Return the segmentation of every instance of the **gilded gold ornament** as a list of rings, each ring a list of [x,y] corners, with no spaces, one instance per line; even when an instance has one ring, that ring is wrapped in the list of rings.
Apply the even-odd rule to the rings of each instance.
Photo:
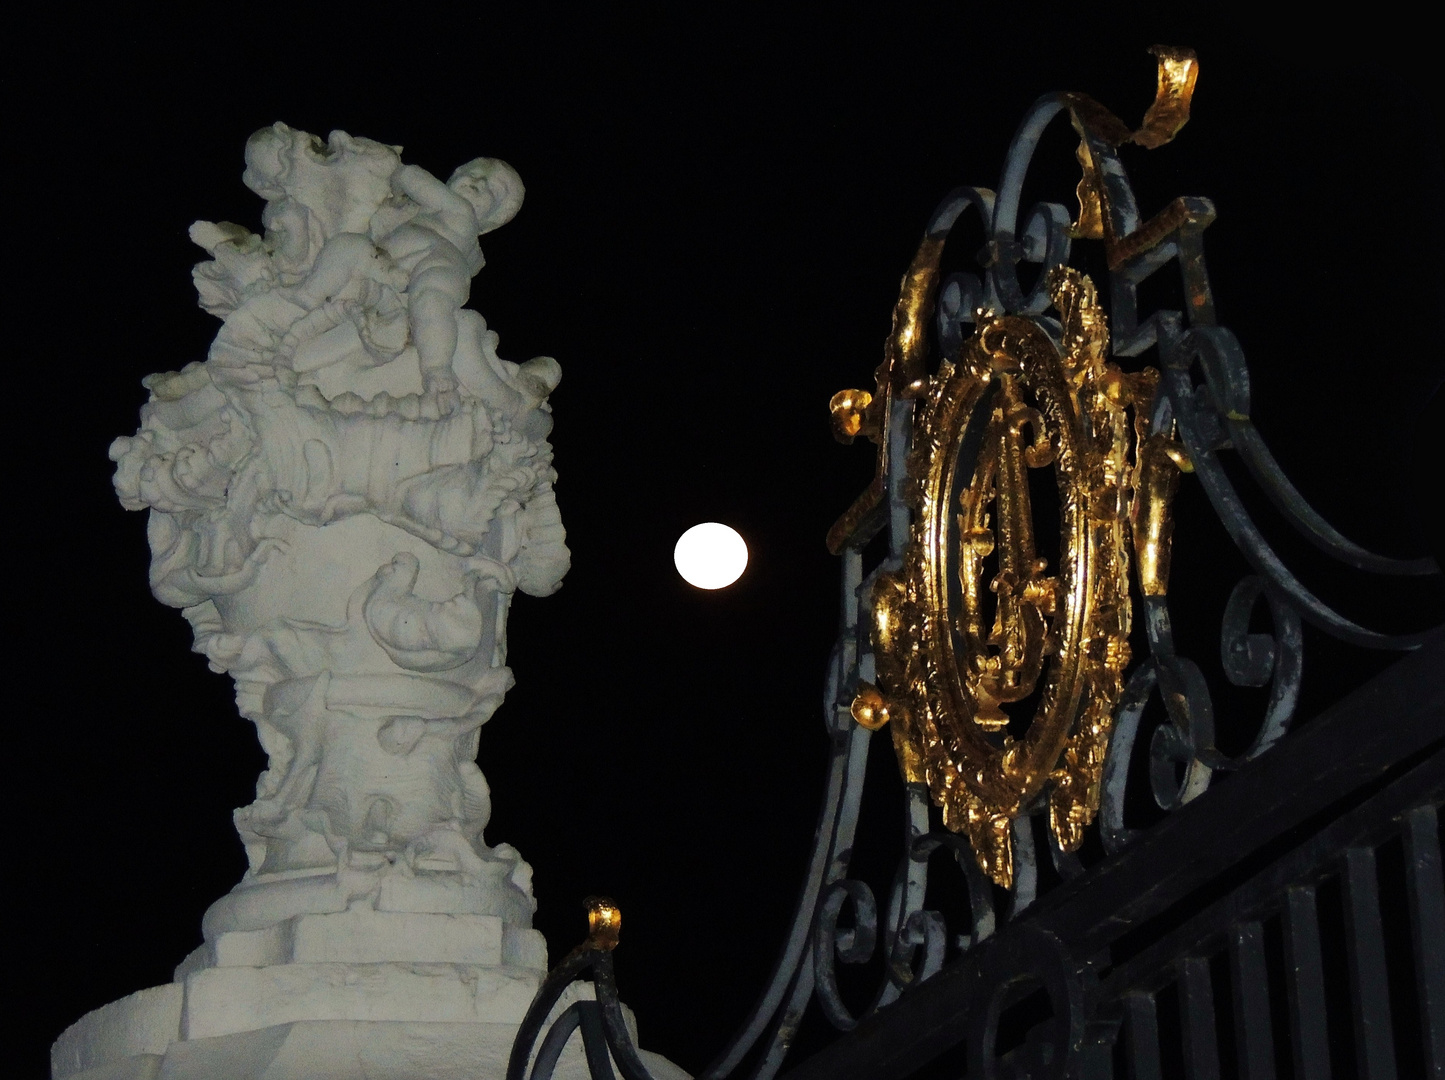
[[[1067,94],[1072,124],[1082,138],[1075,154],[1083,173],[1076,192],[1080,207],[1078,219],[1070,230],[1075,238],[1104,239],[1111,270],[1122,264],[1128,257],[1120,246],[1126,238],[1114,235],[1107,207],[1107,192],[1088,140],[1091,134],[1113,148],[1130,142],[1152,150],[1171,142],[1188,122],[1199,68],[1193,49],[1158,45],[1148,50],[1157,59],[1157,85],[1155,98],[1146,112],[1140,127],[1132,130],[1105,106],[1084,94]],[[1147,237],[1190,209],[1184,201],[1176,200],[1161,215],[1129,235],[1136,240],[1129,252],[1148,247]]]
[[[1010,823],[1046,792],[1052,829],[1063,849],[1073,849],[1096,812],[1113,708],[1122,691],[1130,617],[1128,586],[1131,520],[1140,521],[1150,567],[1167,569],[1169,483],[1158,461],[1174,471],[1170,437],[1149,434],[1147,421],[1156,375],[1127,375],[1107,360],[1108,326],[1091,281],[1075,270],[1052,270],[1048,285],[1061,329],[1059,345],[1035,318],[983,314],[957,365],[944,362],[932,377],[911,369],[905,382],[919,398],[908,474],[914,523],[899,573],[879,575],[872,594],[872,633],[878,684],[860,689],[853,716],[873,729],[889,722],[904,777],[926,783],[947,827],[968,836],[981,868],[1005,888],[1014,880]],[[1057,566],[1039,552],[1029,476],[1035,468],[1052,470],[1060,523]],[[1008,708],[1033,701],[1031,716],[1011,715]],[[1134,494],[1141,477],[1150,486],[1140,500]],[[1136,464],[1135,447],[1149,447]]]
[[[887,503],[890,408],[895,400],[915,401],[906,493],[914,515],[900,570],[875,577],[870,626],[877,683],[860,686],[851,712],[859,724],[874,730],[889,726],[905,781],[926,783],[947,827],[968,837],[980,866],[1001,886],[1013,884],[1012,822],[1046,799],[1051,829],[1063,850],[1075,849],[1096,813],[1112,721],[1129,658],[1131,552],[1143,596],[1164,596],[1168,586],[1174,493],[1190,463],[1173,430],[1150,430],[1158,372],[1125,373],[1107,359],[1109,326],[1092,281],[1076,270],[1055,266],[1046,281],[1058,322],[981,311],[958,359],[928,374],[926,328],[934,310],[945,230],[926,235],[903,279],[874,394],[845,390],[830,403],[836,431],[846,442],[861,432],[879,443],[878,474],[828,534],[828,549],[838,554],[853,536],[878,528]],[[1158,90],[1140,128],[1132,129],[1091,97],[1071,93],[1063,99],[1080,140],[1080,212],[1071,235],[1102,240],[1111,271],[1179,231],[1203,229],[1213,218],[1207,200],[1177,199],[1152,218],[1119,235],[1096,154],[1129,142],[1151,149],[1171,141],[1188,120],[1198,67],[1192,50],[1157,46]],[[1060,531],[1055,566],[1036,540],[1034,499],[1042,494],[1057,502]],[[1191,311],[1208,309],[1207,281],[1185,283]],[[1052,470],[1053,486],[1029,483],[1033,470]]]
[[[859,434],[872,438],[877,436],[878,426],[871,417],[870,408],[874,396],[866,390],[842,390],[833,396],[829,404],[835,438],[840,442],[851,443]]]
[[[1147,148],[1155,148],[1171,141],[1187,123],[1198,72],[1197,59],[1193,49],[1157,45],[1148,50],[1158,59],[1156,98],[1147,111],[1140,128],[1131,136],[1131,141]]]
[[[615,949],[619,941],[621,921],[620,909],[609,898],[592,896],[583,901],[588,913],[589,934],[586,946],[607,951]]]
[[[860,725],[870,730],[879,730],[887,724],[890,718],[885,699],[874,686],[865,682],[861,684],[851,705],[851,717]]]

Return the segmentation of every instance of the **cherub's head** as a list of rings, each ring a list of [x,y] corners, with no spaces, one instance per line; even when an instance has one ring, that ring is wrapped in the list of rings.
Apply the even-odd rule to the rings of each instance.
[[[285,183],[291,170],[298,138],[307,139],[312,137],[295,131],[285,124],[279,122],[257,131],[248,139],[245,151],[246,168],[243,174],[243,184],[267,200],[278,199],[286,194]]]
[[[521,207],[524,195],[524,188],[520,177],[512,167],[500,159],[478,158],[459,167],[448,180],[448,187],[471,205],[476,215],[479,234],[485,234],[510,221]]]

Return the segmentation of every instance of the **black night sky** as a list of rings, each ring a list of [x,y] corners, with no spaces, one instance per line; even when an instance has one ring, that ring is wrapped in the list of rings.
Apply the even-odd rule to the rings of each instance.
[[[1192,122],[1169,147],[1124,152],[1147,216],[1178,195],[1211,196],[1220,212],[1204,239],[1221,321],[1239,335],[1252,367],[1254,420],[1300,488],[1347,536],[1390,555],[1439,553],[1441,405],[1442,224],[1438,94],[1415,71],[1407,25],[1389,43],[1351,38],[1352,27],[1283,38],[1251,20],[1076,11],[964,3],[739,14],[725,8],[543,9],[505,18],[486,4],[393,6],[373,19],[330,6],[308,15],[233,5],[162,23],[129,9],[33,9],[8,48],[10,263],[10,578],[7,808],[14,1074],[41,1077],[49,1042],[87,1010],[158,982],[200,941],[200,915],[245,869],[230,813],[250,801],[265,759],[225,677],[209,673],[180,614],[149,596],[144,517],[121,510],[110,486],[109,440],[135,430],[144,375],[203,358],[218,322],[195,306],[187,226],[199,217],[258,226],[262,202],[239,182],[246,136],[277,119],[320,135],[337,128],[404,147],[404,158],[442,176],[478,154],[509,160],[528,187],[518,218],[482,240],[487,262],[471,292],[509,360],[554,355],[565,373],[553,397],[557,490],[574,562],[560,593],[514,604],[509,641],[517,686],[482,733],[480,759],[495,801],[487,840],[513,843],[536,868],[537,923],[557,960],[584,936],[584,896],[611,894],[626,914],[617,972],[646,1046],[697,1072],[740,1024],[775,960],[805,864],[826,760],[820,689],[837,622],[837,565],[822,537],[873,473],[872,446],[834,443],[825,406],[836,389],[871,385],[900,279],[934,204],[956,184],[994,185],[1013,128],[1034,97],[1051,90],[1084,90],[1135,123],[1154,94],[1153,42],[1194,46],[1202,66]],[[1175,575],[1181,642],[1218,683],[1218,617],[1244,568],[1200,492],[1185,479]],[[1406,578],[1375,585],[1333,571],[1273,518],[1260,518],[1307,580],[1362,621],[1401,631],[1441,622],[1445,596]],[[704,519],[732,523],[748,540],[753,562],[737,586],[710,595],[682,583],[670,564],[678,533]],[[1310,635],[1300,718],[1307,718],[1389,661]],[[884,884],[897,853],[896,773],[881,739],[860,842],[860,869]],[[1074,136],[1060,123],[1045,137],[1026,196],[1072,204]]]

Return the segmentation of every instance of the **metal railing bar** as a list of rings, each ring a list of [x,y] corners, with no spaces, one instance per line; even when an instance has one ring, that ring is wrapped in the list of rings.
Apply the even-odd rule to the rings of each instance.
[[[1440,717],[1445,714],[1445,634],[1440,634],[1319,716],[1282,745],[1248,763],[1233,775],[1222,798],[1212,792],[1176,810],[1126,851],[1054,889],[1034,903],[1031,919],[1063,939],[1082,956],[1096,953],[1142,922],[1181,900],[1228,868],[1258,853],[1399,762],[1429,747],[1440,738]]]
[[[551,1080],[557,1063],[566,1044],[580,1023],[580,1014],[579,1003],[575,1003],[559,1016],[547,1033],[533,1063],[530,1075],[533,1080]]]
[[[1374,848],[1354,847],[1346,851],[1344,860],[1343,889],[1347,931],[1345,941],[1351,988],[1357,1062],[1361,1080],[1396,1080],[1396,1071],[1383,931],[1380,914],[1378,881]]]
[[[862,1018],[852,1031],[783,1074],[781,1080],[832,1080],[841,1075],[868,1077],[872,1080],[905,1077],[940,1054],[965,1040],[970,1016],[960,1003],[967,1002],[978,976],[978,952],[971,953],[925,982],[909,989],[896,1004]],[[898,1037],[898,1021],[906,1019],[907,1029],[903,1037]]]
[[[1217,943],[1231,922],[1263,914],[1286,890],[1286,965],[1295,1030],[1306,1033],[1295,1074],[1302,1080],[1330,1080],[1319,953],[1312,889],[1289,888],[1296,881],[1323,873],[1345,847],[1394,831],[1393,820],[1410,808],[1445,793],[1445,749],[1439,750],[1342,818],[1197,915],[1173,934],[1110,973],[1097,992],[1100,1000],[1154,987],[1151,983],[1172,980],[1172,960],[1211,938]],[[790,1080],[843,1076],[902,1077],[964,1039],[969,1018],[964,1004],[978,975],[979,952],[972,952],[949,965],[931,979],[909,989],[896,1003],[862,1019],[852,1032],[784,1074]],[[1326,767],[1311,753],[1296,771],[1271,772],[1270,782],[1301,799],[1302,778]],[[1098,911],[1097,897],[1087,895],[1093,872],[1047,895],[1046,900],[1066,891],[1075,896],[1073,907]],[[1152,859],[1152,834],[1116,859],[1147,867]],[[1044,921],[1035,910],[1018,922],[1001,927],[994,939],[1006,939]],[[1377,710],[1365,708],[1360,721],[1377,729],[1411,723],[1397,713],[1390,725],[1379,724]],[[1382,771],[1393,759],[1386,757],[1363,769],[1362,781]],[[1206,840],[1188,835],[1184,841],[1198,854]],[[1075,955],[1087,955],[1077,942],[1060,937]],[[1284,748],[1260,761],[1294,756]],[[1391,670],[1419,663],[1415,653]],[[1268,808],[1255,821],[1256,829],[1264,829]],[[1342,744],[1335,743],[1332,753],[1344,756]],[[1216,816],[1230,810],[1222,800]],[[1341,734],[1357,734],[1348,725]],[[1379,700],[1367,695],[1365,705]],[[1192,805],[1213,801],[1206,797]]]
[[[1187,1080],[1219,1080],[1220,1072],[1215,1012],[1209,961],[1206,957],[1186,956],[1179,964],[1179,993],[1182,1039]]]
[[[1230,970],[1233,994],[1235,1038],[1237,1042],[1240,1074],[1243,1080],[1275,1080],[1274,1046],[1271,1025],[1270,999],[1264,952],[1263,927],[1259,921],[1250,920],[1234,925],[1230,942]]]
[[[778,1072],[790,1048],[814,990],[814,969],[811,950],[804,953],[792,993],[784,1009],[766,1053],[753,1074],[757,1080],[768,1080]]]
[[[1442,863],[1437,809],[1433,806],[1417,807],[1403,817],[1406,881],[1420,1013],[1420,1022],[1427,1075],[1445,1075],[1445,882],[1442,878]]]
[[[1250,472],[1276,508],[1296,530],[1318,549],[1355,568],[1368,572],[1385,575],[1427,576],[1441,572],[1432,557],[1396,558],[1379,555],[1347,539],[1314,510],[1290,481],[1251,422],[1226,418],[1225,422],[1237,450]]]
[[[855,811],[859,793],[854,783],[856,770],[852,767],[857,741],[867,742],[869,732],[854,726],[841,730],[834,723],[830,731],[830,755],[827,782],[820,807],[810,858],[786,941],[767,986],[738,1031],[714,1061],[699,1075],[706,1080],[730,1075],[773,1024],[786,997],[795,996],[800,966],[809,943],[819,895],[836,861],[839,820],[845,802],[852,801]],[[844,554],[841,584],[843,625],[839,640],[846,643],[857,623],[857,592],[862,580],[862,553],[852,548]],[[776,1027],[765,1060],[782,1059],[775,1052],[779,1035],[784,1036],[784,1051],[792,1033],[786,1024]],[[757,1075],[770,1076],[777,1068],[776,1063],[769,1070],[765,1065]],[[836,713],[837,701],[829,700],[824,707]],[[837,687],[830,687],[831,699]]]
[[[1128,1080],[1163,1080],[1160,1058],[1157,1012],[1153,995],[1142,992],[1131,992],[1123,996],[1125,1053],[1128,1070]]]
[[[1323,967],[1315,889],[1309,886],[1294,886],[1287,890],[1282,914],[1286,980],[1294,1070],[1299,1080],[1330,1080],[1331,1070],[1328,1049]]]
[[[1445,797],[1445,747],[1396,781],[1247,880],[1228,893],[1105,974],[1103,986],[1107,995],[1141,989],[1156,990],[1168,981],[1167,970],[1173,958],[1189,953],[1211,953],[1219,950],[1230,925],[1243,920],[1262,919],[1277,911],[1286,888],[1313,883],[1333,870],[1340,855],[1352,846],[1381,844],[1396,832],[1395,818],[1413,808]]]
[[[601,1006],[597,1001],[579,1001],[573,1007],[579,1010],[580,1026],[582,1030],[584,1054],[592,1080],[615,1080]],[[639,1074],[634,1070],[623,1069],[628,1080],[646,1080],[649,1076],[645,1069]],[[639,1061],[637,1067],[642,1068]]]

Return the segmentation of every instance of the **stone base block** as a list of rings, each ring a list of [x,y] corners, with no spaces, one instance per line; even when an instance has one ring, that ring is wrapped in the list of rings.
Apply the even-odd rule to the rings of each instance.
[[[305,1021],[259,1030],[174,1043],[164,1056],[144,1055],[66,1075],[64,1080],[503,1080],[517,1026],[509,1024],[460,1024],[407,1022]],[[589,1080],[579,1032],[573,1034],[554,1071],[555,1080]],[[686,1073],[661,1056],[640,1050],[644,1062],[657,1080],[691,1080]]]
[[[103,1065],[77,1073],[71,1074],[69,1080],[158,1080],[163,1060],[163,1056],[147,1054],[125,1059],[119,1062]]]
[[[144,990],[93,1011],[66,1030],[52,1048],[52,1077],[59,1080],[502,1080],[516,1031],[544,978],[545,951],[535,930],[517,931],[493,920],[451,922],[448,916],[388,914],[385,924],[371,925],[374,913],[352,912],[297,920],[286,934],[217,941],[227,959],[257,958],[284,943],[288,958],[388,953],[387,937],[410,927],[412,951],[458,947],[460,941],[504,963],[489,965],[455,963],[296,961],[258,966],[194,966],[179,982]],[[579,1033],[575,1034],[555,1073],[560,1080],[584,1080],[587,1074]],[[524,945],[535,938],[536,967],[507,964],[509,934]],[[591,983],[573,983],[554,1007],[553,1019],[574,1001],[595,997]],[[643,1053],[657,1080],[686,1080],[686,1075],[661,1057]],[[636,1042],[636,1022],[624,1006],[625,1020]]]
[[[185,981],[184,1039],[198,1039],[306,1020],[428,1021],[447,1023],[519,1023],[541,983],[541,973],[525,969],[448,964],[396,963],[378,964],[292,963],[265,967],[217,967],[194,972]]]
[[[139,991],[90,1012],[68,1028],[52,1046],[51,1055],[52,1074],[56,1077],[68,1076],[105,1065],[152,1056],[157,1060],[180,1035],[184,1000],[183,986],[173,983]],[[114,1080],[128,1080],[152,1075],[143,1072],[115,1072]]]
[[[412,962],[521,967],[544,973],[547,967],[546,942],[538,931],[504,923],[499,917],[490,915],[395,912],[360,909],[336,913],[302,915],[264,929],[223,932],[188,956],[175,971],[178,983],[201,969],[220,967],[264,967],[294,963],[363,963]]]
[[[351,866],[335,872],[309,873],[303,876],[269,875],[243,881],[209,907],[201,923],[206,941],[214,941],[225,933],[267,930],[300,916],[348,913],[358,902],[379,912],[404,913],[465,914],[497,917],[512,925],[529,925],[535,905],[530,894],[513,880],[520,864],[514,859],[484,858],[475,874],[433,869],[404,873],[383,859],[377,866]]]
[[[333,1021],[306,1021],[248,1032],[178,1043],[166,1056],[157,1080],[409,1080],[428,1076],[441,1080],[502,1079],[517,1027],[509,1024],[469,1024]],[[585,1062],[575,1075],[579,1080],[586,1075]]]

